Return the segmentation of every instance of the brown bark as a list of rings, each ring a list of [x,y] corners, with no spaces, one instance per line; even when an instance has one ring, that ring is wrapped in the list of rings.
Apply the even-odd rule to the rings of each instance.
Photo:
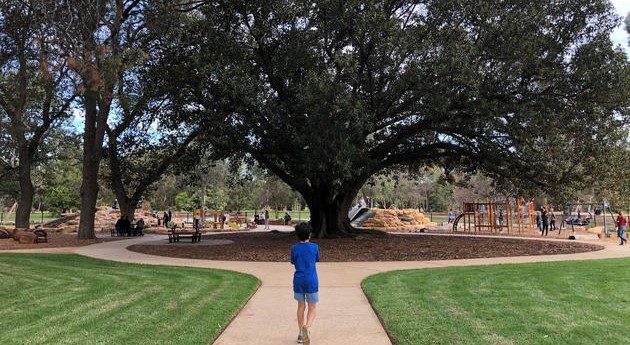
[[[133,198],[129,198],[125,195],[119,195],[119,193],[116,194],[122,217],[128,217],[129,221],[133,221],[134,219],[135,210],[139,200],[134,200]]]
[[[28,146],[26,142],[21,142],[19,150],[19,178],[20,194],[16,213],[15,224],[16,228],[27,229],[30,227],[30,215],[32,207],[34,193],[34,189],[31,178],[31,170],[32,158]]]
[[[84,148],[83,157],[83,165],[81,195],[81,215],[79,225],[78,238],[83,239],[91,239],[95,238],[94,225],[95,221],[96,203],[99,189],[98,182],[98,176],[102,154],[102,148],[106,123],[111,102],[111,98],[98,102],[98,93],[94,90],[98,87],[93,87],[85,94],[85,108],[86,112],[85,121],[85,129],[83,137]]]
[[[311,218],[311,225],[313,228],[313,237],[322,238],[329,238],[352,237],[357,232],[350,223],[348,216],[348,212],[357,193],[357,190],[350,190],[339,193],[332,198],[327,191],[321,192],[317,194],[305,197],[310,210]]]

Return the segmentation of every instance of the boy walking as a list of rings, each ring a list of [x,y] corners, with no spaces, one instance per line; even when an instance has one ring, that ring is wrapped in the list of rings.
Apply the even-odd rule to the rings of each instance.
[[[297,344],[310,344],[310,336],[309,331],[313,323],[316,316],[316,309],[318,301],[318,278],[316,268],[316,262],[320,261],[319,252],[319,247],[315,244],[309,242],[312,229],[309,223],[301,223],[295,226],[296,233],[300,241],[292,246],[291,253],[291,262],[295,267],[293,282],[294,298],[298,301],[297,312],[297,317],[299,332],[297,340]]]

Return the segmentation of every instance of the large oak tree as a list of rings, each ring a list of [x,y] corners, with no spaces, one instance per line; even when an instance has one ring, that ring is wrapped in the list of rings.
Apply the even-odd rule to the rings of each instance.
[[[588,157],[599,156],[619,143],[619,132],[628,120],[628,62],[622,52],[613,50],[608,34],[619,22],[609,1],[550,2],[545,0],[479,2],[451,1],[197,1],[182,25],[197,43],[181,48],[178,60],[189,75],[176,81],[181,90],[196,90],[172,95],[185,108],[199,109],[214,102],[216,95],[230,95],[230,115],[225,118],[215,145],[251,156],[303,195],[310,209],[313,226],[318,236],[345,236],[354,233],[346,214],[360,187],[374,174],[388,167],[437,165],[483,170],[490,176],[529,184],[550,185],[570,183],[588,174]]]

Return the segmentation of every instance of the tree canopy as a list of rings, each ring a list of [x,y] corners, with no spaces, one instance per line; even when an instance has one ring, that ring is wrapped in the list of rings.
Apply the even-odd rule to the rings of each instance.
[[[188,11],[183,27],[191,43],[178,49],[175,61],[188,72],[184,80],[174,77],[181,90],[173,95],[183,109],[215,109],[218,98],[228,111],[213,144],[254,159],[303,195],[310,209],[312,222],[319,236],[343,235],[353,231],[344,215],[360,187],[374,174],[390,167],[439,165],[449,169],[460,167],[485,171],[490,176],[527,185],[565,185],[583,180],[585,169],[592,168],[591,158],[620,145],[620,129],[628,122],[629,88],[628,61],[622,52],[614,50],[608,34],[619,22],[609,1],[550,2],[541,0],[528,2],[508,1],[472,3],[447,1],[204,1]]]
[[[189,198],[199,195],[198,203],[238,208],[254,202],[250,188],[255,188],[259,204],[271,198],[285,204],[296,197],[275,179],[255,180],[234,170],[222,197],[210,169],[199,164],[200,158],[210,163],[228,158],[238,166],[243,160],[272,173],[304,197],[317,236],[347,236],[354,232],[346,215],[357,193],[366,183],[393,202],[414,204],[420,200],[444,207],[458,191],[440,181],[455,172],[471,176],[478,172],[492,179],[495,189],[519,194],[542,187],[560,203],[573,196],[576,189],[590,188],[593,195],[616,188],[609,196],[621,205],[630,180],[625,164],[629,153],[630,70],[626,55],[612,45],[608,35],[621,21],[608,0],[562,2],[505,0],[492,2],[351,0],[347,1],[257,0],[115,1],[73,0],[62,3],[34,1],[7,1],[0,9],[0,143],[12,150],[1,154],[0,176],[20,177],[20,196],[30,203],[33,192],[30,163],[52,124],[77,111],[84,114],[80,237],[93,237],[94,208],[98,196],[101,156],[106,154],[108,183],[128,213],[165,173],[192,171],[201,181],[198,190],[187,190]],[[430,181],[406,179],[400,183],[419,192],[404,196],[391,194],[392,179],[425,171],[440,172]],[[68,196],[68,188],[45,192]],[[0,188],[15,190],[15,184],[3,182]]]

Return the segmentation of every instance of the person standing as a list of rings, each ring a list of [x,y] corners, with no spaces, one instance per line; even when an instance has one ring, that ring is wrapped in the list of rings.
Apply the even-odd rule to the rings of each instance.
[[[294,299],[298,302],[297,311],[298,332],[297,343],[310,344],[310,331],[316,316],[317,304],[319,300],[318,293],[318,277],[316,267],[316,263],[320,261],[319,248],[317,244],[309,243],[312,229],[309,223],[300,223],[294,228],[300,242],[293,245],[291,249],[291,262],[295,268],[293,283]]]
[[[226,218],[223,212],[222,211],[218,217],[218,219],[221,231],[223,228],[224,230],[225,220]]]
[[[453,209],[449,209],[448,213],[447,214],[447,218],[448,224],[449,224],[453,223],[454,219],[454,214],[452,210]]]
[[[616,220],[618,236],[619,237],[621,241],[620,245],[624,245],[627,241],[626,237],[625,239],[625,234],[628,220],[627,219],[623,214],[622,212],[619,212]]]
[[[553,208],[550,211],[549,219],[550,223],[550,229],[551,231],[555,231],[556,229],[556,217]]]
[[[549,218],[547,210],[543,206],[542,211],[541,217],[542,223],[542,236],[546,236],[548,235],[549,225]]]
[[[269,211],[267,210],[265,210],[264,217],[265,225],[264,229],[266,229],[266,230],[270,229],[269,226]]]

